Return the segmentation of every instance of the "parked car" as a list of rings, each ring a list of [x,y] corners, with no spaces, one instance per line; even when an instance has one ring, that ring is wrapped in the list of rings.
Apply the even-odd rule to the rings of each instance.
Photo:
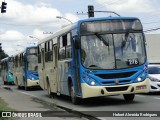
[[[150,81],[150,92],[160,92],[160,64],[149,64],[148,67],[148,74]]]

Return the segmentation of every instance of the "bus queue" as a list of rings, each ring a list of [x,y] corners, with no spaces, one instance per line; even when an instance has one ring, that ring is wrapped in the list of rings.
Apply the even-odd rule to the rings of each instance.
[[[13,76],[14,82],[19,88],[23,87],[27,90],[32,87],[40,86],[42,89],[47,91],[49,96],[58,95],[65,95],[70,97],[73,104],[78,104],[80,99],[85,99],[85,98],[106,96],[115,95],[123,95],[126,101],[133,101],[136,93],[145,93],[149,92],[149,80],[147,77],[147,68],[148,64],[145,43],[146,42],[143,31],[143,26],[138,18],[130,17],[105,17],[103,18],[93,18],[81,20],[77,21],[77,22],[63,28],[52,35],[39,41],[36,47],[27,47],[24,51],[20,52],[13,56]]]

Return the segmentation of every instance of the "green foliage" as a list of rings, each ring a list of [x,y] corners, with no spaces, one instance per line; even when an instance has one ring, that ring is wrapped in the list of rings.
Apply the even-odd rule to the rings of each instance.
[[[9,111],[14,111],[14,110],[8,107],[7,103],[5,103],[5,101],[0,98],[0,112]],[[15,120],[12,118],[1,118],[0,116],[0,120]]]
[[[2,50],[1,52],[0,50],[0,60],[5,58],[9,56]]]

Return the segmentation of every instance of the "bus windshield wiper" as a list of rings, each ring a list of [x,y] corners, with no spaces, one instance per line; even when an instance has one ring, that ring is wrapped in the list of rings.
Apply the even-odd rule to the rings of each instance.
[[[123,41],[122,39],[121,48],[124,48],[128,39],[129,35],[129,32],[128,32],[126,33],[125,34],[125,39]]]
[[[107,46],[109,46],[109,44],[100,34],[96,33],[95,34],[102,42],[103,40],[103,43]]]
[[[129,34],[131,33],[127,32],[125,35],[125,40],[122,41],[121,48],[124,48],[126,44],[126,42],[127,42],[129,37],[134,40],[134,38],[130,35]],[[133,33],[132,34],[135,36]]]
[[[102,68],[96,65],[89,65],[89,68],[94,68],[97,69],[95,68],[100,69]]]

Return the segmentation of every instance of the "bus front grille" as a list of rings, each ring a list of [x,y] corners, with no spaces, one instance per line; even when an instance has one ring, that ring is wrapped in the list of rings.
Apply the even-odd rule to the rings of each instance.
[[[117,84],[123,84],[130,83],[132,81],[130,80],[119,80],[119,83]],[[115,80],[111,81],[107,81],[107,79],[104,83],[103,81],[102,84],[115,84]]]
[[[122,91],[126,91],[128,88],[128,86],[122,86],[120,87],[106,87],[106,90],[109,92],[113,92]]]
[[[130,72],[125,72],[119,73],[105,74],[94,74],[97,76],[103,79],[109,79],[120,78],[124,78],[129,77],[135,74],[136,72],[137,71],[134,71]]]

